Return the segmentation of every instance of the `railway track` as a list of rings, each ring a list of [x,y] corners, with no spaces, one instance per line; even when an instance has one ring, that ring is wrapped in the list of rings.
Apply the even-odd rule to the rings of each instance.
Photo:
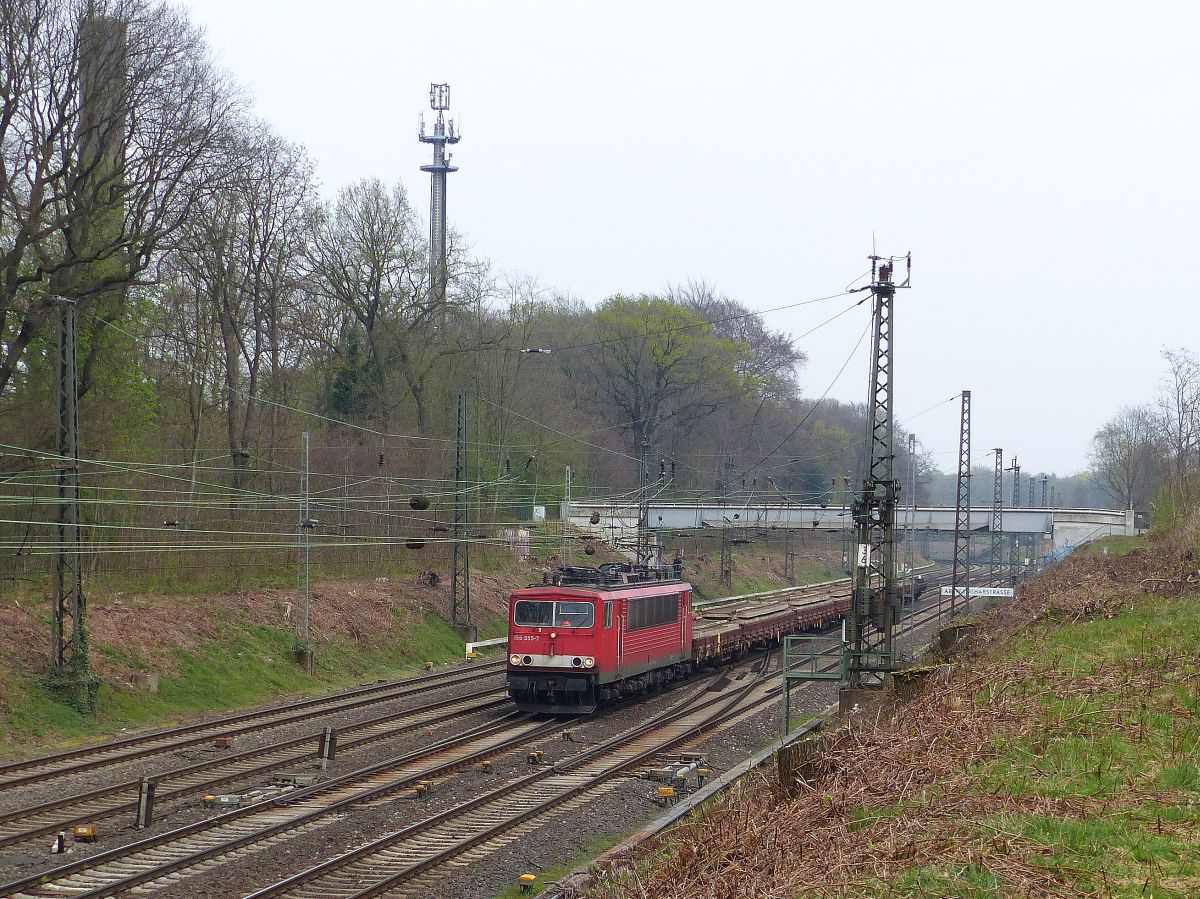
[[[455,807],[334,858],[250,895],[248,899],[286,896],[295,899],[322,899],[376,896],[396,888],[424,872],[480,844],[505,833],[541,815],[561,808],[565,803],[620,774],[645,763],[683,741],[716,724],[734,711],[768,674],[769,654],[758,675],[745,684],[734,685],[718,696],[705,698],[703,693],[631,729],[545,769],[534,772]]]
[[[543,722],[515,713],[413,753],[345,774],[326,783],[302,789],[50,870],[0,887],[0,896],[27,897],[72,896],[93,897],[115,895],[137,887],[150,891],[217,867],[223,860],[248,855],[331,822],[355,806],[368,806],[387,801],[389,796],[422,780],[443,776],[454,769],[513,748],[564,727],[570,719]],[[516,790],[528,786],[532,792],[511,801],[521,809],[521,821],[532,821],[544,812],[639,764],[639,753],[617,753],[612,740],[579,755],[579,764],[563,770],[562,764],[518,780]],[[313,735],[225,759],[246,764],[246,769],[225,771],[228,780],[243,778],[314,754]],[[483,814],[485,800],[514,796],[512,784],[421,823],[426,829],[445,823],[449,834],[477,809],[484,824],[498,812],[498,804]],[[360,723],[355,737],[340,746],[343,751],[361,742],[384,739],[388,731],[387,719],[395,730],[398,716],[417,714],[428,707],[464,704],[473,697],[460,697]],[[454,847],[442,847],[417,868],[401,875],[398,884],[488,839],[513,824],[511,820],[473,831],[475,838]],[[417,678],[402,684],[407,690],[426,690],[485,676],[502,661],[451,676]],[[185,782],[195,765],[168,774],[180,774],[180,781],[169,786],[165,795],[181,797],[214,784],[221,775],[210,769],[203,784]],[[725,709],[723,720],[744,716],[781,691],[776,687],[760,688],[755,700]],[[672,737],[671,745],[688,740],[690,735],[721,723],[712,715],[701,721],[693,720]],[[533,801],[541,787],[533,788],[546,777],[561,778],[552,784],[553,799]],[[355,703],[378,702],[379,687],[349,693]],[[655,722],[648,722],[633,731],[648,739]],[[0,816],[0,845],[4,844],[8,816]],[[400,840],[417,837],[416,825],[401,832]],[[909,627],[919,626],[933,615],[905,620]],[[9,843],[34,835],[28,820],[25,835],[8,839]],[[47,820],[40,823],[40,833],[58,828]],[[609,759],[598,758],[605,745],[614,749]],[[269,756],[272,751],[298,753],[291,758]],[[646,748],[646,759],[664,748]],[[318,895],[359,895],[355,893],[325,892]],[[133,809],[129,796],[120,810]],[[589,783],[583,775],[604,775]],[[55,802],[60,820],[65,805]],[[391,852],[393,869],[398,854]],[[237,723],[247,716],[232,716]],[[286,712],[296,705],[275,710]]]
[[[349,772],[322,784],[297,790],[284,797],[269,799],[112,850],[106,851],[26,878],[0,885],[0,895],[10,897],[41,897],[56,896],[95,897],[115,895],[139,885],[152,883],[184,871],[197,874],[232,854],[245,855],[322,826],[354,807],[379,801],[424,779],[439,778],[462,766],[563,728],[570,719],[540,720],[531,715],[513,712],[496,722],[484,724],[420,750]]]
[[[733,699],[718,698],[678,712],[671,712],[546,770],[527,777],[321,863],[252,894],[246,899],[340,899],[387,895],[421,887],[434,869],[501,836],[510,838],[517,828],[535,826],[537,817],[565,809],[569,803],[617,776],[632,773],[673,747],[694,742],[702,733],[738,722],[782,695],[782,686],[766,676],[766,664],[761,675],[736,691]],[[938,601],[930,599],[916,608],[902,622],[896,636],[904,635],[938,618]]]
[[[319,733],[282,741],[215,760],[207,760],[164,772],[156,777],[156,803],[160,806],[210,792],[228,784],[261,776],[317,757]],[[0,848],[15,844],[83,822],[94,823],[123,814],[136,812],[141,782],[134,780],[10,812],[0,814]],[[437,726],[461,717],[508,706],[506,691],[487,687],[467,695],[431,701],[412,708],[379,716],[338,729],[338,753],[346,754],[384,740],[401,736],[419,727]]]
[[[219,736],[230,737],[298,722],[322,714],[339,713],[436,689],[482,679],[502,670],[504,659],[469,668],[421,676],[400,681],[362,687],[348,692],[259,709],[215,720],[137,735],[113,741],[0,765],[0,791],[21,785],[69,775],[206,743]]]

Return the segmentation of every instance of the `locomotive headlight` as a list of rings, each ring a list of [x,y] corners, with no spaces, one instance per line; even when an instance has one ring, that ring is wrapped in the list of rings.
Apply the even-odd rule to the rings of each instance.
[[[584,667],[590,668],[595,666],[595,661],[594,657],[585,657],[583,661]]]
[[[509,660],[512,665],[517,666],[521,665],[521,657],[516,654],[511,655]]]
[[[557,635],[556,632],[552,631],[549,636],[550,636],[550,639],[556,639]]]

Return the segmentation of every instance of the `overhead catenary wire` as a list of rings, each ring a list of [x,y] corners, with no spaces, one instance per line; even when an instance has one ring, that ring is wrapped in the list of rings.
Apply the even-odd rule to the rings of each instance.
[[[88,489],[135,493],[150,493],[189,497],[188,501],[176,500],[175,505],[216,509],[251,508],[266,512],[294,509],[298,498],[291,494],[240,487],[233,487],[196,478],[170,474],[172,470],[217,474],[231,471],[243,474],[262,474],[280,477],[295,474],[297,470],[270,462],[270,467],[215,466],[208,463],[227,458],[227,453],[211,457],[174,463],[154,463],[95,459],[81,460],[81,465],[92,466],[87,475],[94,477],[117,474],[145,478],[156,478],[195,485],[187,491],[153,487],[125,487],[106,485],[93,485]],[[356,503],[352,511],[375,515],[395,514],[369,507],[384,501],[381,497],[359,493],[358,488],[369,485],[387,485],[404,487],[428,493],[431,498],[456,495],[456,491],[438,491],[432,488],[433,481],[446,479],[409,479],[375,475],[357,479],[351,484],[345,483],[314,491],[315,495],[341,494],[336,503],[325,504],[315,499],[313,505],[323,508],[346,508],[349,503]],[[484,397],[472,394],[476,399],[524,420],[559,437],[593,449],[635,461],[635,456],[583,439],[584,435],[626,427],[638,422],[622,422],[573,434],[560,430]],[[450,438],[423,437],[419,435],[389,434],[370,427],[359,426],[334,418],[255,396],[256,401],[320,418],[335,424],[374,434],[389,439],[425,440],[450,444]],[[188,535],[225,535],[275,537],[288,538],[289,542],[281,548],[292,546],[291,533],[279,534],[272,531],[249,531],[187,528]],[[579,485],[578,489],[598,494],[597,501],[616,505],[636,492],[619,493],[602,486]],[[502,477],[469,485],[466,491],[476,493],[502,486],[528,487],[520,478]],[[145,505],[144,501],[115,498],[88,500],[99,506]],[[164,529],[140,527],[122,523],[112,524],[95,523],[82,526],[93,529],[102,528],[143,530],[150,531]],[[856,303],[837,313],[795,339],[801,339],[849,312],[860,303]],[[685,327],[697,327],[756,315],[776,310],[763,310],[730,317],[712,322],[698,323]],[[491,443],[479,441],[470,445],[498,448],[538,445],[509,442]],[[39,505],[52,505],[52,498],[14,496],[12,501],[24,503],[31,500]],[[847,294],[843,293],[778,307],[782,309],[835,299]],[[799,425],[804,424],[826,398],[833,383],[806,414]],[[197,542],[176,543],[179,549],[193,550],[201,547]],[[13,477],[35,479],[40,477],[38,472],[20,472]],[[318,543],[313,546],[345,546],[347,542],[343,539],[333,543]],[[34,527],[51,523],[33,521],[31,517],[20,522]],[[245,543],[246,549],[257,549],[270,545],[262,543]],[[666,491],[668,485],[663,484],[654,495],[655,500]],[[57,459],[56,454],[40,453],[43,459]],[[701,497],[711,495],[704,491],[696,491],[693,495]],[[431,543],[444,542],[435,538],[421,537]],[[797,433],[798,426],[785,438],[784,443]],[[747,508],[753,501],[753,491],[746,499]],[[320,475],[331,478],[345,475],[326,473]],[[479,521],[478,526],[501,523]],[[52,478],[54,472],[45,472],[42,476]],[[169,548],[167,544],[160,544],[159,551]],[[205,544],[202,548],[211,549],[219,547]],[[136,335],[114,328],[136,339]],[[695,468],[685,460],[678,460],[685,465]],[[160,498],[154,505],[166,505]],[[195,486],[206,488],[197,493]],[[205,497],[197,503],[193,497]],[[355,494],[349,493],[351,486],[355,488]],[[0,503],[9,497],[0,496]],[[675,326],[667,330],[682,330]],[[24,452],[39,452],[16,448]],[[396,515],[410,519],[409,515]]]
[[[746,468],[735,478],[749,474],[758,469],[761,464],[769,459],[784,446],[807,422],[828,396],[846,369],[861,345],[863,340],[870,329],[869,321],[844,361],[821,395],[800,420],[774,448],[756,462]]]

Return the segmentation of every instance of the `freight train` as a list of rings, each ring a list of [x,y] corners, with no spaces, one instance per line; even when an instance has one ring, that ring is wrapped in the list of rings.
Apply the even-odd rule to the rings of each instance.
[[[621,697],[644,693],[690,675],[697,665],[725,660],[744,650],[779,640],[784,634],[830,626],[844,617],[849,607],[848,585],[828,585],[824,592],[747,609],[692,611],[690,584],[664,573],[619,562],[594,568],[564,567],[545,577],[545,583],[514,591],[509,599],[507,691],[520,710],[554,713],[588,713]]]

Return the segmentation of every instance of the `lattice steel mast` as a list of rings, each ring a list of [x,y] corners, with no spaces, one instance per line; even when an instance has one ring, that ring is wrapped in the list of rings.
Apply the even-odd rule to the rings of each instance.
[[[639,476],[636,565],[648,567],[651,563],[652,555],[650,543],[649,482],[649,472],[651,447],[649,441],[644,440],[641,445],[638,462],[639,468]]]
[[[783,525],[784,542],[783,547],[783,575],[790,585],[795,583],[795,560],[796,554],[793,548],[791,521],[791,505],[789,501],[785,508],[785,518]]]
[[[729,529],[732,523],[726,514],[730,479],[734,465],[732,460],[726,459],[722,464],[722,472],[719,484],[719,496],[721,548],[721,581],[726,589],[731,589],[732,581],[732,559]]]
[[[54,559],[54,583],[52,647],[54,668],[60,673],[86,676],[89,670],[87,635],[85,623],[86,603],[83,589],[78,446],[76,305],[73,300],[60,297],[57,301],[59,315],[57,348],[58,352],[57,491],[58,502]],[[67,637],[68,620],[71,628]]]
[[[915,571],[915,542],[916,530],[915,526],[916,506],[916,437],[911,432],[908,437],[909,471],[909,488],[908,492],[905,541],[907,574],[905,581],[906,585],[906,601],[912,603],[915,599],[916,576]]]
[[[464,390],[460,388],[457,398],[456,421],[455,489],[452,531],[453,546],[452,555],[452,589],[451,620],[454,626],[468,630],[472,629],[470,601],[470,575],[469,542],[467,531],[468,488],[467,477],[466,407]]]
[[[1014,585],[1017,578],[1018,564],[1020,549],[1020,535],[1015,533],[1009,537],[1009,577],[1010,585]],[[1012,503],[1014,509],[1020,508],[1020,466],[1015,455],[1010,465],[1006,470],[1013,472]]]
[[[999,586],[1003,575],[1003,551],[1002,547],[1003,537],[1003,448],[995,448],[994,483],[994,490],[990,528],[991,536],[989,575],[993,585]]]
[[[83,711],[93,712],[99,682],[91,672],[83,574],[83,517],[80,510],[77,353],[77,296],[100,289],[101,272],[85,262],[51,277],[48,304],[57,306],[57,501],[52,587],[52,669],[60,687],[66,687],[71,702]],[[80,174],[67,201],[80,205],[74,212],[85,225],[81,244],[73,248],[78,259],[88,259],[97,245],[116,239],[122,228],[122,212],[116,207],[106,213],[88,214],[99,195],[114,196],[119,192],[118,178],[126,150],[124,143],[128,115],[127,76],[129,61],[127,22],[119,16],[101,15],[89,8],[79,23],[77,55],[78,115],[75,136],[78,148],[75,163]]]
[[[426,135],[423,115],[420,122],[419,141],[433,145],[433,163],[420,168],[431,175],[430,214],[430,257],[429,268],[430,302],[444,313],[448,278],[447,257],[447,175],[459,169],[450,164],[451,155],[446,153],[445,144],[456,144],[461,138],[452,119],[447,121],[444,114],[450,106],[449,84],[430,84],[430,106],[437,114],[432,135]]]
[[[963,390],[961,397],[960,436],[957,482],[956,509],[952,571],[950,615],[956,614],[961,589],[964,609],[969,611],[970,592],[970,537],[971,533],[970,518],[971,444],[970,422],[971,406],[971,390]]]
[[[571,513],[573,472],[571,466],[567,464],[564,471],[564,499],[561,516],[560,555],[563,565],[567,566],[571,564],[569,545],[568,527]]]
[[[851,607],[847,622],[846,644],[848,686],[853,689],[879,682],[893,666],[893,627],[899,612],[900,598],[896,589],[894,539],[897,484],[894,471],[893,368],[893,306],[897,287],[910,287],[911,257],[906,257],[908,275],[901,285],[893,281],[893,259],[873,255],[871,284],[873,332],[866,429],[867,453],[861,491],[851,507],[857,535],[857,556]]]
[[[314,523],[310,518],[310,433],[304,430],[301,436],[300,469],[298,494],[300,498],[298,515],[297,538],[297,557],[296,584],[294,598],[296,621],[293,652],[308,671],[312,673],[313,658],[311,647],[310,533]]]

